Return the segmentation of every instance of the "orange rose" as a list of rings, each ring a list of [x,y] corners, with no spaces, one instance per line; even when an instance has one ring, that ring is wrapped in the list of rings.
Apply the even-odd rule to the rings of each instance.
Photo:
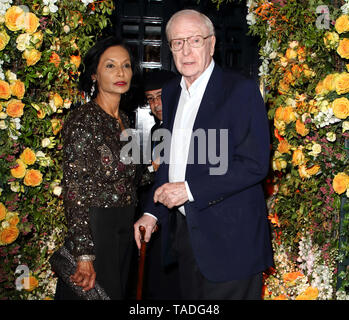
[[[70,59],[70,63],[74,64],[77,67],[75,68],[79,68],[79,67],[81,63],[81,59],[80,55],[71,55]]]
[[[54,135],[58,134],[58,132],[62,129],[62,125],[59,119],[52,119],[51,122],[52,130]]]
[[[2,203],[0,203],[0,221],[5,219],[7,211],[7,210],[4,204]]]
[[[305,163],[305,157],[301,149],[298,149],[294,151],[292,157],[292,164],[295,166],[301,165]]]
[[[42,175],[40,171],[39,170],[31,169],[29,170],[27,170],[27,171],[24,178],[24,184],[27,186],[31,186],[33,187],[38,186],[41,184],[42,180]]]
[[[336,31],[340,34],[349,31],[349,16],[347,15],[342,15],[336,20],[335,25],[335,27]]]
[[[344,94],[349,92],[349,73],[343,72],[345,73],[338,74],[334,79],[336,91],[340,96],[340,94]]]
[[[290,146],[288,142],[286,141],[288,140],[281,140],[278,145],[277,149],[281,154],[285,153],[289,153],[290,151]]]
[[[25,23],[25,14],[24,10],[17,6],[12,6],[6,11],[5,16],[5,24],[8,29],[12,31],[17,31],[23,28]]]
[[[25,148],[21,155],[20,154],[20,159],[27,165],[31,165],[35,163],[36,159],[36,156],[33,150],[29,148]]]
[[[19,222],[20,221],[18,216],[19,215],[15,214],[13,216],[8,219],[10,220],[8,220],[10,225],[12,226],[16,226]]]
[[[57,53],[53,51],[50,57],[50,58],[49,62],[54,64],[56,68],[57,67],[58,67],[61,61],[60,57]]]
[[[14,99],[12,99],[7,103],[6,112],[9,116],[14,118],[21,117],[23,114],[24,105],[20,100]]]
[[[18,159],[16,161],[17,165],[16,167],[11,169],[10,171],[12,176],[16,178],[23,178],[25,176],[26,172],[26,166],[22,160]]]
[[[326,93],[326,90],[323,83],[323,80],[319,81],[319,82],[316,87],[315,90],[316,95],[321,95]]]
[[[296,125],[296,132],[299,134],[304,137],[304,136],[308,135],[309,131],[309,129],[307,129],[304,123],[298,119],[297,118]]]
[[[334,177],[333,182],[333,188],[336,193],[341,194],[345,192],[348,189],[349,185],[349,176],[343,172],[340,172]]]
[[[0,51],[1,51],[5,48],[8,43],[10,39],[10,38],[6,32],[7,31],[4,30],[0,31]]]
[[[304,275],[299,271],[295,272],[291,272],[283,275],[283,280],[285,283],[288,282],[293,282],[299,278],[299,277],[303,277]]]
[[[33,276],[28,276],[30,277],[23,278],[22,281],[23,288],[27,291],[32,291],[36,288],[37,288],[39,283],[37,278]]]
[[[345,39],[340,40],[337,48],[337,52],[340,56],[341,57],[345,59],[349,59],[349,39],[347,38],[343,38]]]
[[[12,95],[17,97],[18,99],[22,99],[24,95],[25,91],[25,86],[23,82],[19,80],[14,80],[10,85],[11,93]]]
[[[289,85],[286,81],[282,80],[279,83],[278,90],[280,94],[284,94],[288,92],[290,88]]]
[[[35,49],[30,49],[32,50],[25,50],[23,53],[23,58],[27,59],[26,60],[27,66],[31,66],[34,65],[40,60],[41,56],[41,52]]]
[[[15,241],[17,238],[19,234],[19,231],[16,226],[9,226],[1,231],[0,234],[0,244],[9,244]]]
[[[282,294],[274,298],[272,299],[274,300],[288,300],[286,296],[287,295]]]
[[[349,115],[349,101],[347,98],[343,97],[342,98],[338,98],[333,101],[332,106],[333,112],[336,117],[340,119],[346,119]]]
[[[30,12],[25,14],[25,25],[24,23],[25,30],[26,32],[31,34],[35,32],[36,32],[37,29],[40,23],[38,17],[33,13]]]
[[[278,107],[275,113],[275,118],[278,120],[284,121],[287,124],[296,120],[296,115],[294,112],[294,111],[293,107],[289,106],[285,107]]]
[[[9,99],[11,95],[11,91],[9,83],[3,80],[0,80],[0,99],[5,99],[5,100]]]
[[[296,297],[296,300],[315,300],[318,296],[319,292],[317,288],[314,288],[310,286],[302,293]]]
[[[297,53],[299,62],[304,62],[306,58],[306,51],[304,46],[301,46],[303,47],[299,47],[297,50]]]
[[[43,109],[39,109],[37,112],[37,116],[40,120],[41,119],[45,118],[46,114],[44,110]]]
[[[308,174],[313,175],[317,174],[320,170],[320,166],[318,165],[314,165],[309,168],[307,168],[307,172]]]

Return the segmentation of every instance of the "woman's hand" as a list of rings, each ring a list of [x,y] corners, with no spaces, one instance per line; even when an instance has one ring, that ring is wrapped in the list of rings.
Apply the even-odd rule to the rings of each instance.
[[[78,261],[77,266],[77,268],[75,274],[71,276],[71,281],[75,283],[77,285],[82,287],[84,291],[87,291],[93,288],[94,288],[95,284],[96,273],[95,273],[92,261]]]

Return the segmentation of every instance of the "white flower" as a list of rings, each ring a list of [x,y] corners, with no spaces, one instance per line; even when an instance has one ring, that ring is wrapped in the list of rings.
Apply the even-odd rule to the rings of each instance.
[[[55,4],[57,1],[58,0],[43,0],[43,4],[48,7],[49,11],[52,13],[53,13],[57,12],[58,8]]]
[[[85,6],[89,5],[91,3],[95,1],[93,0],[81,0]]]
[[[342,124],[342,131],[343,133],[348,130],[349,130],[349,121],[344,121]]]
[[[16,40],[17,45],[17,49],[20,51],[23,51],[30,47],[31,41],[31,37],[29,33],[24,33],[19,35]]]
[[[53,189],[53,194],[57,196],[60,196],[62,191],[62,187],[60,186],[55,186]]]
[[[340,9],[341,10],[343,14],[348,14],[349,12],[349,3],[347,3],[343,5]]]
[[[333,132],[330,132],[326,133],[326,139],[330,142],[334,142],[336,139],[336,134]]]
[[[318,155],[321,151],[322,150],[321,145],[320,145],[316,143],[314,143],[312,147],[312,151],[308,153],[311,155],[315,157],[319,156]]]
[[[2,120],[7,118],[7,114],[4,112],[0,112],[0,119]]]
[[[49,146],[51,144],[51,140],[48,138],[44,138],[41,142],[41,146],[44,148]]]
[[[3,130],[7,129],[8,126],[7,125],[5,121],[3,120],[1,120],[0,123],[0,129]]]

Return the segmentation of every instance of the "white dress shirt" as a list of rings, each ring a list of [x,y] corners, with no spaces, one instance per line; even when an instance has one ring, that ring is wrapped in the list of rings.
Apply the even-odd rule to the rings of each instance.
[[[185,180],[186,169],[188,158],[189,150],[193,128],[197,113],[208,82],[214,67],[214,62],[213,59],[208,67],[191,85],[188,90],[183,76],[180,84],[182,89],[175,117],[172,133],[169,169],[169,182],[185,182],[186,190],[188,195],[189,201],[194,201],[194,200],[187,182]],[[183,214],[186,212],[183,205],[177,209]]]
[[[186,169],[188,158],[189,150],[193,128],[199,107],[215,64],[213,59],[207,68],[191,85],[188,90],[183,76],[180,84],[182,89],[176,113],[172,132],[170,153],[169,174],[169,182],[185,182],[186,191],[188,195],[189,201],[194,201],[193,197],[188,184],[185,180]],[[177,209],[185,215],[184,204]],[[149,213],[144,213],[155,217]]]

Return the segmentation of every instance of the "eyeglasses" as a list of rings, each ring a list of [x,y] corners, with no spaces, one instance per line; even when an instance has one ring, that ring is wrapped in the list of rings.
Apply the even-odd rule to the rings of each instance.
[[[207,35],[209,36],[204,37],[200,35],[197,35],[186,38],[178,39],[172,39],[169,44],[170,47],[172,51],[180,51],[183,47],[186,40],[190,46],[191,47],[195,48],[199,48],[203,46],[204,44],[204,40],[205,40],[210,37],[214,35],[213,34]]]
[[[161,100],[161,94],[156,95],[158,96],[150,96],[146,97],[146,98],[149,104],[150,103],[155,103],[156,100]]]

